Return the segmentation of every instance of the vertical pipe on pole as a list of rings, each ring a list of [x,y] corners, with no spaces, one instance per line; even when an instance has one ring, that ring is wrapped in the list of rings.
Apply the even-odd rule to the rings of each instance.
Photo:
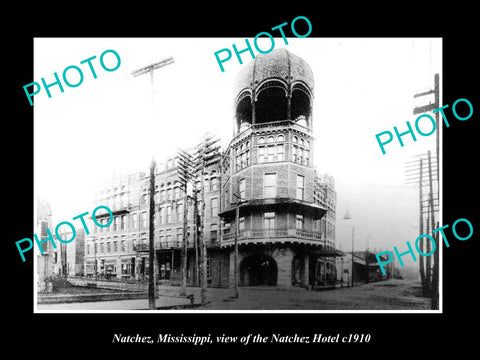
[[[238,248],[239,226],[239,209],[240,203],[239,198],[237,198],[236,211],[236,226],[235,233],[234,254],[234,298],[239,298],[238,279],[238,267],[239,263],[238,258]]]
[[[434,262],[432,278],[432,286],[431,309],[434,310],[439,309],[439,272],[440,250],[441,247],[438,240],[438,232],[434,234],[434,238],[438,247],[434,254]],[[439,112],[435,112],[435,117],[437,128],[436,136],[437,176],[437,200],[440,207],[440,184],[439,167],[440,169],[439,160],[439,139],[440,135],[439,120]],[[440,107],[439,90],[439,75],[438,73],[434,75],[435,91],[435,104],[437,108]],[[439,228],[439,223],[437,220],[437,228]],[[433,201],[431,204],[433,213]],[[432,230],[433,228],[433,218],[432,220]]]
[[[422,190],[423,166],[423,158],[419,158],[420,163],[419,186],[419,236],[423,235],[423,206],[422,202],[423,194]],[[420,256],[419,265],[419,269],[423,293],[425,296],[426,292],[425,293],[426,286],[425,278],[424,257]],[[420,248],[423,253],[424,247],[424,239],[423,236],[420,240]]]
[[[353,288],[354,280],[354,227],[352,223],[352,281],[351,285]]]
[[[154,265],[155,261],[154,240],[154,201],[155,179],[155,161],[152,157],[152,161],[150,169],[149,208],[149,283],[148,287],[149,307],[152,311],[156,309],[155,300],[155,280]]]
[[[200,172],[201,180],[201,196],[200,229],[199,233],[200,237],[201,253],[200,252],[201,262],[201,303],[202,305],[206,304],[206,296],[207,276],[206,251],[206,247],[204,231],[205,207],[204,181],[205,164],[204,153],[206,149],[205,147],[202,152],[201,167],[201,174]]]
[[[180,295],[185,297],[186,293],[187,273],[187,243],[188,239],[187,234],[188,209],[187,202],[188,201],[187,194],[187,181],[185,178],[184,183],[183,212],[183,245],[182,250],[183,248],[182,261],[182,277],[181,290]]]
[[[431,153],[432,152],[428,151],[428,155],[429,177],[429,201],[430,213],[431,227],[432,231],[434,230],[435,222],[434,206],[433,189],[433,180],[431,158]],[[429,283],[428,281],[429,289],[429,295],[433,297],[432,290],[433,290],[432,286],[433,276],[432,272],[431,261],[430,255],[427,259],[427,266],[429,271]],[[428,249],[428,253],[430,253],[430,249]],[[435,252],[439,252],[438,248]],[[430,244],[430,242],[427,243]]]
[[[199,262],[199,258],[198,249],[199,246],[198,241],[198,225],[199,227],[198,218],[198,200],[197,195],[198,197],[197,191],[198,190],[194,189],[194,206],[193,210],[194,214],[194,235],[195,257],[195,282],[196,286],[200,286]]]

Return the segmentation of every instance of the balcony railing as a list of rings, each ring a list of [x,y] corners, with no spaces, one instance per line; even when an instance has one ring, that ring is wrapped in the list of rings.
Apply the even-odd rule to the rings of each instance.
[[[149,244],[145,244],[144,243],[140,244],[136,244],[133,248],[135,252],[144,252],[149,251]]]
[[[181,240],[175,240],[171,241],[166,241],[156,242],[155,247],[156,250],[167,249],[179,249],[183,248],[183,241]],[[217,247],[221,244],[218,240],[212,241],[207,239],[206,242],[206,246],[209,247]],[[192,249],[194,248],[195,244],[193,240],[189,240],[187,243],[187,248]],[[200,246],[200,244],[197,245]]]
[[[319,232],[308,231],[300,229],[275,229],[247,230],[243,230],[239,231],[239,240],[246,239],[252,239],[275,238],[290,237],[308,240],[325,241],[325,237]],[[233,241],[235,237],[235,233],[223,234],[223,242],[228,242]],[[326,245],[334,248],[334,245],[331,241],[327,241]]]
[[[296,128],[301,131],[308,133],[312,133],[311,129],[308,128],[298,124],[294,121],[290,120],[282,120],[278,121],[270,122],[253,124],[250,126],[252,129],[256,129],[268,127],[277,127],[281,126],[288,127],[292,127]]]

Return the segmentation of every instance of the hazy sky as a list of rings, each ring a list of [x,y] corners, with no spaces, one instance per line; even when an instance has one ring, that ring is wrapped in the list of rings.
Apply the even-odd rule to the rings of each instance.
[[[54,71],[60,76],[68,65],[78,65],[84,72],[84,82],[74,89],[66,86],[62,94],[56,86],[51,88],[52,98],[48,98],[44,89],[34,98],[35,154],[35,191],[51,202],[55,224],[91,209],[91,200],[100,183],[114,172],[121,173],[144,170],[149,166],[152,151],[160,162],[178,146],[186,148],[198,142],[200,136],[207,132],[217,133],[225,146],[232,137],[233,119],[233,82],[242,65],[234,58],[224,64],[225,72],[221,72],[214,56],[215,51],[237,44],[239,48],[244,42],[243,38],[37,38],[34,43],[34,81],[40,82],[43,76],[47,83],[54,82]],[[288,38],[288,45],[276,37],[276,48],[283,47],[307,61],[311,67],[315,78],[313,121],[315,141],[315,164],[318,170],[334,176],[337,188],[337,246],[345,250],[351,249],[351,230],[342,219],[347,207],[355,222],[356,249],[364,249],[367,239],[370,248],[391,249],[393,245],[402,246],[407,240],[414,241],[417,235],[418,203],[417,189],[404,186],[404,163],[411,160],[412,156],[434,148],[434,135],[427,137],[417,136],[416,142],[406,136],[403,149],[396,140],[386,146],[387,155],[382,154],[375,138],[377,133],[397,127],[406,131],[406,121],[413,123],[414,94],[432,87],[435,72],[441,73],[441,39],[399,38]],[[175,57],[175,63],[155,71],[154,124],[152,130],[150,122],[150,76],[134,78],[130,75],[132,71],[171,56]],[[99,57],[107,49],[114,49],[121,56],[121,65],[116,71],[106,72],[100,66]],[[98,78],[94,80],[86,63],[80,66],[80,61],[96,55],[93,62]],[[248,52],[243,54],[244,64],[252,59]],[[148,146],[153,137],[154,149]]]

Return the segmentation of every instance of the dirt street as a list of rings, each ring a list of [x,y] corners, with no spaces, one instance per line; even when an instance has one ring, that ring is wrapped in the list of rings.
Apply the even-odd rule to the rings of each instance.
[[[319,291],[309,291],[302,289],[286,291],[261,288],[240,288],[240,299],[231,299],[227,296],[215,296],[212,292],[209,297],[210,303],[198,309],[233,310],[430,310],[430,300],[421,296],[420,283],[409,280],[393,280],[385,281],[359,285],[353,287]]]

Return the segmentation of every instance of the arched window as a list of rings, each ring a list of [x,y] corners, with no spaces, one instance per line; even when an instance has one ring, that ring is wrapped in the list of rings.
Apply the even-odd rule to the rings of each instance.
[[[297,119],[299,120],[296,120],[296,123],[301,126],[306,127],[307,127],[307,123],[305,118],[302,114],[302,116]]]
[[[260,144],[264,144],[265,142],[265,138],[264,137],[260,137],[258,140],[259,145]]]
[[[252,103],[250,95],[245,95],[238,103],[236,109],[236,119],[239,132],[246,130],[251,124],[252,120]]]
[[[277,141],[280,142],[284,141],[284,139],[285,139],[283,134],[279,134],[277,137]]]
[[[267,140],[268,143],[274,143],[275,141],[274,136],[269,136]]]
[[[282,83],[277,81],[273,81],[264,84],[258,92],[257,99],[255,106],[255,117],[257,123],[264,123],[278,121],[287,119],[287,101],[285,85]]]
[[[311,115],[310,104],[311,104],[310,97],[307,90],[300,84],[296,84],[292,91],[291,106],[291,118],[295,120],[300,126],[308,127],[308,123]]]
[[[241,122],[239,130],[240,133],[246,130],[250,127],[250,123],[244,121],[242,122]]]
[[[165,201],[165,184],[162,183],[160,186],[160,198],[159,200],[161,201]]]
[[[211,183],[211,191],[215,191],[218,190],[218,179],[215,175],[213,178],[212,176]]]

